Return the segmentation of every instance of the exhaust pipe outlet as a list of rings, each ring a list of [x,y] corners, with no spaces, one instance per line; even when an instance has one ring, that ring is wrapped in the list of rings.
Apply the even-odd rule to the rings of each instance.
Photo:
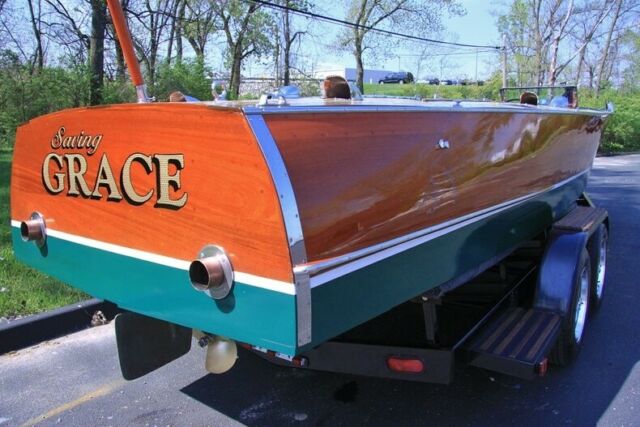
[[[43,216],[37,212],[31,213],[31,215],[29,220],[21,222],[20,227],[21,237],[24,242],[32,241],[39,247],[43,247],[46,241],[46,224]]]
[[[225,252],[221,247],[214,245],[208,245],[203,248],[200,253],[198,259],[192,261],[189,267],[189,276],[192,287],[207,294],[211,297],[218,300],[224,298],[231,292],[234,279],[234,274],[232,266],[228,257]]]

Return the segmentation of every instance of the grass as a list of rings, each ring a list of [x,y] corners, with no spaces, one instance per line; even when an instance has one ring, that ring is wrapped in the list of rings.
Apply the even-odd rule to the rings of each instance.
[[[59,281],[30,268],[15,259],[12,248],[10,222],[9,188],[11,168],[12,149],[0,146],[0,318],[10,318],[32,314],[44,311],[80,301],[89,297],[85,294],[69,287]]]
[[[429,99],[435,98],[454,99],[487,99],[496,100],[499,98],[498,89],[495,85],[487,84],[480,86],[446,86],[422,84],[365,84],[364,89],[365,95],[407,96],[411,97],[416,96]]]

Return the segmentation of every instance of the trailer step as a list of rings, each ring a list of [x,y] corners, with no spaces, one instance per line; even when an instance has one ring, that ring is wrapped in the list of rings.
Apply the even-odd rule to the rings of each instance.
[[[554,229],[561,231],[578,232],[590,232],[592,228],[600,224],[607,216],[607,212],[606,209],[587,206],[577,206],[568,214],[558,221],[553,225]]]
[[[561,317],[557,314],[549,311],[517,307],[509,309],[494,321],[487,324],[470,343],[467,347],[470,357],[469,364],[475,366],[527,379],[531,379],[539,374],[539,366],[545,359],[556,340],[561,324]]]

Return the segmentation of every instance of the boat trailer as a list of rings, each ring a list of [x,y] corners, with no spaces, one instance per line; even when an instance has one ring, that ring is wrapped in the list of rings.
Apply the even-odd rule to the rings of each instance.
[[[609,221],[607,211],[594,205],[584,193],[573,209],[542,235],[521,245],[474,278],[446,292],[440,287],[403,304],[299,356],[290,357],[247,344],[240,346],[277,365],[306,369],[434,383],[448,384],[452,381],[456,362],[530,380],[547,372],[549,363],[565,367],[575,359],[582,343],[587,317],[597,311],[603,296]]]

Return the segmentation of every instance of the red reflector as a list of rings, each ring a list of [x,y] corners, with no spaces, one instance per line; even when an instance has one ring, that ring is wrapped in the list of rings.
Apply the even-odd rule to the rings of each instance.
[[[387,365],[390,370],[397,372],[419,373],[424,371],[424,365],[422,361],[418,359],[412,359],[393,357],[394,356],[387,358]]]
[[[540,376],[545,376],[548,370],[548,358],[546,358],[536,366],[536,373]]]

